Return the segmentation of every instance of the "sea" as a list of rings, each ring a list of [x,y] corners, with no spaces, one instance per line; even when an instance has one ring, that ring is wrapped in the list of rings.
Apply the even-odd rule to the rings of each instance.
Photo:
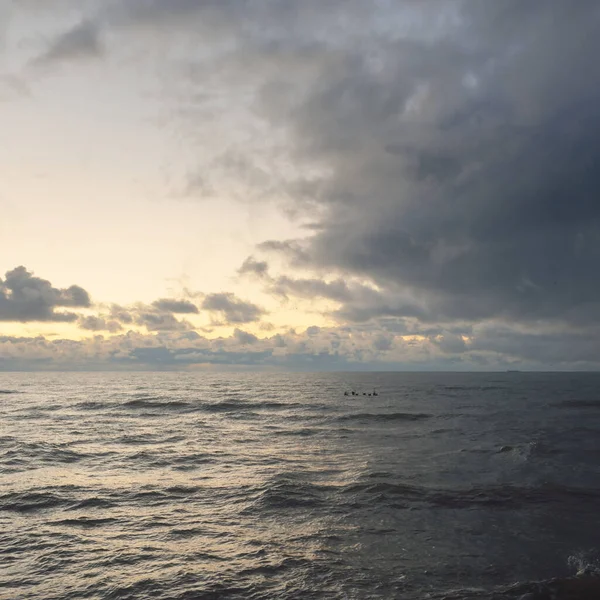
[[[134,373],[0,373],[0,597],[4,600],[271,599],[600,600],[600,373],[276,373],[138,372]]]

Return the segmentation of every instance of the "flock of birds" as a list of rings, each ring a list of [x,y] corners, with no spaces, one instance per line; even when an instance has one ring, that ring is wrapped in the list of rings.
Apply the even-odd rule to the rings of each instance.
[[[353,391],[349,392],[345,390],[344,395],[345,396],[360,396],[361,394],[357,392]],[[372,396],[377,396],[379,395],[374,389],[372,393],[370,393],[362,392],[362,396],[367,396],[371,397]]]

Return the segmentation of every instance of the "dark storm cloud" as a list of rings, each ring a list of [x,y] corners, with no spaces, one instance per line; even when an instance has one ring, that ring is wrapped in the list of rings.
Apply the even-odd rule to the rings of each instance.
[[[480,327],[469,346],[470,352],[475,354],[479,353],[490,357],[500,356],[517,363],[524,362],[547,368],[589,368],[598,371],[597,358],[600,354],[600,332],[597,327],[582,331],[525,331],[505,326],[496,326],[491,325]]]
[[[263,309],[253,303],[244,301],[240,299],[231,293],[215,293],[206,295],[202,303],[201,308],[206,311],[220,313],[225,319],[227,323],[236,324],[240,324],[254,322],[260,320],[265,313]]]
[[[0,321],[11,321],[26,322],[41,321],[72,322],[78,318],[77,314],[70,312],[56,312],[56,308],[84,308],[90,306],[90,298],[87,292],[81,287],[74,285],[64,289],[54,288],[49,281],[36,277],[22,265],[10,271],[6,272],[4,281],[0,277]]]
[[[318,199],[325,212],[314,235],[307,239],[263,244],[262,248],[282,252],[297,264],[320,269],[336,269],[374,280],[383,290],[398,286],[420,295],[421,310],[438,319],[581,319],[583,311],[591,320],[600,317],[600,280],[594,275],[600,256],[600,169],[600,72],[594,65],[600,50],[598,3],[528,2],[464,2],[459,25],[433,41],[383,39],[376,41],[377,61],[349,47],[347,55],[332,64],[322,66],[318,82],[307,90],[304,102],[285,111],[287,126],[294,136],[297,157],[319,161],[331,172]],[[267,89],[261,101],[268,116],[272,99]],[[385,314],[386,306],[376,306],[373,315]]]
[[[197,306],[187,300],[165,299],[160,299],[152,303],[152,306],[161,311],[169,312],[177,314],[196,314],[199,312]]]

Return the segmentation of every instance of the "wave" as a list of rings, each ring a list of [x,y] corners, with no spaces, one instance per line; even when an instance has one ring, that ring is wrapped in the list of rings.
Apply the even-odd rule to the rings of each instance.
[[[65,519],[54,521],[50,521],[48,525],[59,527],[65,526],[66,527],[78,527],[86,529],[106,526],[118,522],[118,519],[114,518],[101,518],[79,517],[81,518]]]
[[[306,407],[306,405],[294,402],[295,403],[291,403],[272,401],[248,401],[225,400],[215,403],[203,403],[200,409],[209,412],[218,412],[241,411],[262,409],[277,410],[285,410],[300,407],[298,406]]]
[[[176,400],[158,396],[154,397],[149,396],[144,398],[137,398],[123,403],[118,406],[128,409],[154,409],[184,411],[193,411],[213,413],[228,412],[245,412],[255,410],[288,410],[301,406],[306,409],[306,406],[299,403],[292,403],[272,401],[250,401],[226,400],[215,402],[192,402],[180,400]],[[99,409],[110,406],[104,403],[85,403],[80,405],[80,407],[88,410],[93,409]]]
[[[74,404],[74,408],[82,410],[101,410],[115,405],[115,403],[111,402],[87,401]]]
[[[446,385],[442,387],[443,390],[452,391],[489,391],[504,390],[508,388],[503,385]]]
[[[336,420],[341,422],[350,421],[374,421],[378,422],[397,421],[419,421],[429,419],[433,417],[433,415],[425,413],[407,413],[403,412],[385,413],[370,413],[357,413],[340,416]]]
[[[257,487],[251,495],[253,499],[248,509],[241,512],[255,512],[264,510],[302,508],[311,508],[323,505],[326,500],[326,494],[334,489],[333,487],[314,484],[296,480],[292,477],[278,476]]]
[[[75,451],[64,447],[41,443],[31,443],[27,444],[16,441],[9,445],[9,449],[5,450],[0,457],[0,468],[4,468],[9,472],[15,472],[34,469],[50,465],[57,465],[61,464],[65,465],[79,462],[92,457],[93,455]]]
[[[61,495],[50,492],[24,492],[22,493],[12,493],[0,495],[0,511],[23,513],[33,512],[45,509],[49,509],[61,507],[69,503],[69,499]]]
[[[122,407],[131,408],[157,408],[166,409],[193,408],[193,405],[188,402],[173,400],[162,400],[158,397],[154,398],[150,397],[146,399],[137,399],[126,402],[121,405]]]
[[[341,493],[354,496],[352,503],[355,506],[361,505],[386,504],[396,508],[415,508],[419,506],[449,508],[469,508],[478,506],[496,508],[518,508],[524,505],[537,504],[562,503],[572,500],[595,502],[600,501],[600,490],[554,485],[542,485],[537,487],[499,486],[476,487],[465,489],[453,489],[431,488],[400,483],[380,482],[365,482],[346,485]]]
[[[5,395],[18,394],[23,393],[16,390],[0,389],[0,395]]]
[[[273,431],[273,435],[277,436],[292,437],[308,437],[316,435],[323,433],[324,429],[308,428],[300,428],[302,429],[285,430],[281,430]]]
[[[553,405],[559,408],[589,408],[600,409],[600,400],[568,400],[557,403]]]
[[[65,510],[71,510],[73,511],[85,509],[105,509],[114,507],[115,503],[107,499],[96,497],[91,497],[70,504]]]
[[[179,435],[173,435],[168,437],[164,437],[164,433],[160,431],[156,433],[128,434],[122,436],[116,440],[117,443],[125,445],[152,445],[164,443],[175,443],[187,439],[183,436]]]
[[[427,597],[433,600],[598,600],[600,596],[600,576],[583,574],[573,577],[566,577],[540,581],[521,582],[491,589],[477,588],[462,588],[428,593]]]

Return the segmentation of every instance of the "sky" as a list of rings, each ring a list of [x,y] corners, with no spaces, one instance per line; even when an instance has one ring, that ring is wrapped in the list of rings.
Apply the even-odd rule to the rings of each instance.
[[[136,370],[140,369],[233,370],[597,370],[600,366],[600,143],[600,4],[595,0],[301,0],[0,0],[0,351],[0,370]]]

